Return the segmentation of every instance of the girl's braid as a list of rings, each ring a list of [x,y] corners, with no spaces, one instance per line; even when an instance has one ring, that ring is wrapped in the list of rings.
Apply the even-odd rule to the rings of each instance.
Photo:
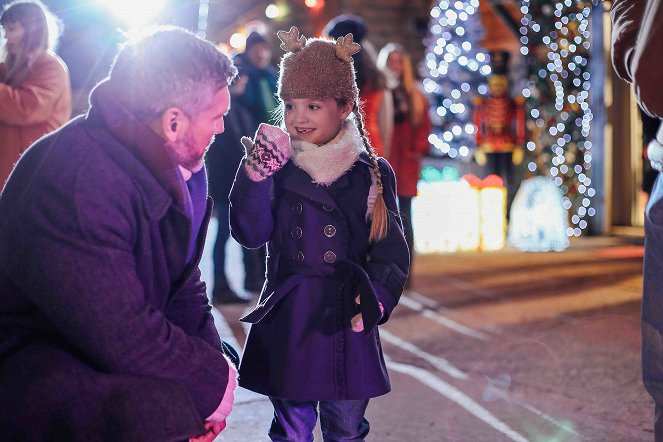
[[[363,141],[364,146],[372,163],[373,170],[375,174],[378,193],[373,208],[373,216],[369,236],[369,241],[374,243],[386,237],[388,230],[389,221],[388,216],[388,210],[384,201],[383,192],[383,187],[380,169],[378,162],[378,157],[367,136],[365,130],[364,115],[360,110],[357,102],[354,103],[353,111],[358,120],[358,129]]]

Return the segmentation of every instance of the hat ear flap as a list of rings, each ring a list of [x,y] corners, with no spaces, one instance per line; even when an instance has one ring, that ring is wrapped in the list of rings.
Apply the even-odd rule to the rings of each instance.
[[[281,43],[280,48],[288,52],[296,52],[300,50],[305,46],[306,42],[306,38],[302,35],[300,37],[299,30],[293,25],[288,32],[282,30],[277,32],[277,37],[281,40],[282,44]]]

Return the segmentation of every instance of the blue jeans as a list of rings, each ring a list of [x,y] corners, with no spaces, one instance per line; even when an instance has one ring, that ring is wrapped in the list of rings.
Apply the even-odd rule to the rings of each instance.
[[[270,397],[274,410],[274,418],[268,435],[272,441],[287,442],[310,442],[314,440],[313,432],[316,425],[319,410],[322,435],[325,442],[350,441],[363,441],[369,432],[370,426],[364,416],[369,400],[306,401],[296,401],[286,400]]]

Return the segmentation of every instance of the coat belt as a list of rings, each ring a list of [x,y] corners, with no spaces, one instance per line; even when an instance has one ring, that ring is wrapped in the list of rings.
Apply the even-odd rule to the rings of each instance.
[[[261,299],[253,311],[244,316],[240,320],[248,323],[257,324],[289,293],[307,278],[337,275],[347,281],[349,286],[357,288],[348,293],[352,298],[349,302],[353,302],[357,292],[360,297],[359,309],[362,315],[364,326],[364,333],[369,333],[382,317],[377,295],[366,271],[358,263],[348,260],[339,260],[332,266],[314,268],[303,263],[285,263],[280,259],[279,271],[289,274],[279,286],[267,296]]]

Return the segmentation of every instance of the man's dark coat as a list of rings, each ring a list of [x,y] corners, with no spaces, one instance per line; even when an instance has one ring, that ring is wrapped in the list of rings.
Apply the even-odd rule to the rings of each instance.
[[[228,365],[223,356],[198,268],[211,204],[198,234],[195,250],[191,250],[192,203],[181,175],[163,147],[163,141],[114,101],[109,83],[102,83],[91,95],[91,111],[33,145],[20,160],[0,198],[0,440],[123,440],[158,441],[181,440],[203,432],[202,423],[221,402],[228,378]]]

